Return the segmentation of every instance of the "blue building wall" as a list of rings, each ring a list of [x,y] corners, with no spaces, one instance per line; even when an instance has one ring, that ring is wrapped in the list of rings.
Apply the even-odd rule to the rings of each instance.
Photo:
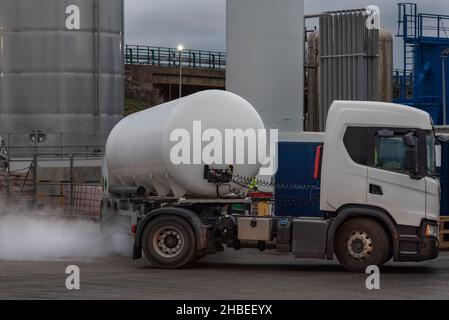
[[[448,42],[444,44],[437,44],[425,43],[415,48],[415,63],[414,63],[416,72],[414,84],[414,101],[417,105],[419,107],[430,113],[436,125],[443,125],[443,98],[442,63],[441,54],[443,50],[449,47],[449,39]],[[449,62],[446,58],[445,62],[446,70],[446,96],[449,97]],[[447,110],[447,114],[449,115],[449,110]],[[449,104],[445,106],[447,109]]]
[[[449,216],[449,144],[442,145],[442,168],[440,168],[439,172],[442,190],[441,197],[441,215],[445,216]]]
[[[320,181],[315,180],[313,176],[314,172],[316,152],[317,147],[324,144],[320,143],[284,142],[279,142],[278,153],[279,168],[275,178],[276,185],[275,190],[275,216],[282,216],[305,217],[322,217],[323,215],[320,209]]]

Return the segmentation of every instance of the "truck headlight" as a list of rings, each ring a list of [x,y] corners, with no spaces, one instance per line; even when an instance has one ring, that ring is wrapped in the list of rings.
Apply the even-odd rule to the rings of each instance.
[[[425,237],[428,238],[439,238],[439,228],[437,224],[426,224],[425,231]]]

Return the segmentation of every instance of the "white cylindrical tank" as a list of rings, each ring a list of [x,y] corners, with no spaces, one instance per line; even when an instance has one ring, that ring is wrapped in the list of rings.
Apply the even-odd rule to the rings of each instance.
[[[200,134],[209,129],[214,129],[220,132],[224,142],[226,136],[224,131],[239,129],[245,130],[252,129],[256,132],[260,129],[264,129],[263,121],[254,108],[244,99],[232,93],[218,90],[211,90],[197,93],[129,116],[121,121],[112,131],[107,142],[105,162],[107,178],[105,180],[106,188],[117,187],[144,187],[148,192],[163,196],[188,197],[186,196],[212,198],[217,196],[217,189],[215,184],[208,183],[204,178],[204,168],[207,163],[203,162],[200,154],[194,152],[193,140],[199,131],[193,132],[194,122],[201,122]],[[180,140],[170,141],[172,133],[177,129],[181,129],[190,134],[190,164],[174,164],[170,156],[175,145],[179,145]],[[260,169],[260,164],[234,164],[234,175],[245,177],[255,177]],[[219,190],[220,196],[225,196],[229,194],[229,186],[222,185]],[[201,149],[210,144],[211,140],[207,142],[201,142]],[[229,163],[224,167],[219,167],[221,163],[216,165],[217,169],[227,168]],[[225,149],[223,145],[223,164],[225,159]],[[200,157],[200,161],[194,162],[194,157]],[[234,152],[237,146],[234,142]]]

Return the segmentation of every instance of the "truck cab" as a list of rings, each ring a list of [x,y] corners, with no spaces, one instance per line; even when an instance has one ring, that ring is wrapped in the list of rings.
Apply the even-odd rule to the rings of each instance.
[[[438,224],[440,208],[440,184],[436,172],[435,149],[435,137],[431,117],[426,113],[417,109],[388,103],[337,101],[331,107],[327,123],[321,179],[321,210],[332,213],[336,220],[345,220],[349,217],[366,217],[381,224],[387,233],[392,246],[391,255],[395,261],[421,261],[437,257]],[[354,248],[358,245],[365,248],[373,245],[371,237],[355,227],[361,234],[347,237],[347,256],[340,259],[356,258],[363,256]],[[340,223],[336,221],[333,230]]]

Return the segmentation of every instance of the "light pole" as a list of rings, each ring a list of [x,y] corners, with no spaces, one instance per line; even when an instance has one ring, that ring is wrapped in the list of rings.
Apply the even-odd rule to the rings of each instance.
[[[184,46],[181,44],[180,43],[177,47],[177,48],[179,55],[179,69],[180,67],[179,76],[179,98],[183,97],[182,96],[182,54],[184,50]]]

